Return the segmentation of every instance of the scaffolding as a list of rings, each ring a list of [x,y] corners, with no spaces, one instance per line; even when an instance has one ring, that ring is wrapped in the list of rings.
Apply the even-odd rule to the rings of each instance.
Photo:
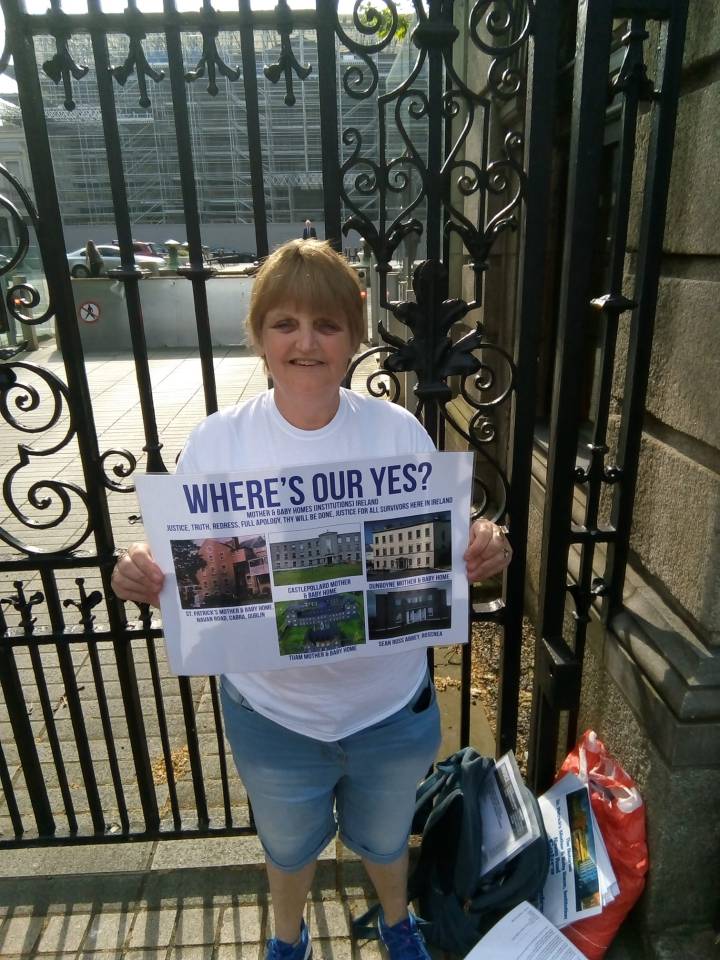
[[[268,81],[263,68],[279,61],[281,37],[272,30],[255,32],[256,65],[266,206],[268,223],[293,223],[323,219],[322,147],[317,51],[314,32],[296,31],[292,37],[293,50],[300,63],[312,67],[307,80],[295,82],[296,104],[285,105],[285,85]],[[184,216],[165,41],[161,34],[149,34],[142,44],[151,67],[166,72],[160,83],[149,82],[150,108],[141,108],[136,76],[114,87],[130,216],[134,225],[183,222]],[[112,224],[114,218],[105,143],[90,37],[76,34],[71,41],[74,59],[92,67],[86,78],[74,84],[75,109],[67,112],[62,102],[62,90],[39,70],[64,225]],[[237,82],[219,76],[217,96],[209,95],[205,76],[186,86],[200,218],[203,224],[253,223],[253,213],[244,83],[241,75]],[[343,162],[350,148],[342,145],[342,131],[351,126],[361,132],[364,156],[378,158],[378,103],[403,47],[410,43],[409,36],[372,55],[379,77],[376,93],[362,100],[349,97],[342,78],[353,65],[367,73],[367,67],[356,55],[337,43],[338,133]],[[224,61],[233,68],[241,63],[240,33],[224,31],[217,40]],[[378,216],[378,192],[363,195],[354,188],[354,175],[347,178],[346,188],[358,207],[375,220]],[[203,52],[200,34],[184,33],[183,50],[186,69],[193,69]],[[121,64],[127,56],[127,36],[109,35],[108,41],[111,64]],[[39,65],[55,53],[54,41],[49,37],[37,37],[36,52]],[[388,141],[388,151],[399,148],[397,134]],[[403,199],[391,194],[390,202],[400,209]],[[5,122],[18,122],[8,115]]]

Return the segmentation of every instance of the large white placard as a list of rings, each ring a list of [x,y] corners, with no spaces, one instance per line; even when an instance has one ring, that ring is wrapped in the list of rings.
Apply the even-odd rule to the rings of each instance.
[[[468,586],[463,558],[468,538],[473,455],[469,453],[434,453],[339,464],[335,463],[225,475],[139,475],[136,482],[147,538],[166,579],[160,597],[169,664],[175,674],[208,674],[276,669],[361,656],[374,656],[414,647],[467,642]]]

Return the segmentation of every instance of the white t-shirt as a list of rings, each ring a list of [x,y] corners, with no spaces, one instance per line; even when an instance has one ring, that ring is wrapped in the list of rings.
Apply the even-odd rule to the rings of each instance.
[[[435,446],[415,417],[402,407],[383,400],[363,396],[341,388],[339,409],[330,424],[318,430],[304,430],[294,427],[278,412],[272,389],[246,403],[212,414],[192,431],[178,463],[177,472],[187,474],[225,473],[260,468],[289,466],[431,452]],[[336,741],[391,715],[410,700],[425,675],[426,651],[417,650],[328,664],[228,675],[227,679],[257,712],[294,731],[324,741]]]

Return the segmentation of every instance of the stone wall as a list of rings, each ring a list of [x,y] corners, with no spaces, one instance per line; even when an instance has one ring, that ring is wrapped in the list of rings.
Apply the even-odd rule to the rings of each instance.
[[[659,293],[623,614],[605,629],[595,609],[588,633],[578,729],[594,728],[638,782],[646,804],[651,867],[646,891],[634,915],[652,958],[687,960],[707,955],[707,929],[720,919],[720,818],[717,813],[720,784],[720,416],[717,405],[720,382],[720,231],[718,227],[720,163],[716,132],[720,127],[720,7],[712,0],[691,2]],[[534,456],[528,543],[528,604],[531,615],[538,607],[546,459],[539,447]],[[650,121],[641,119],[625,293],[632,297],[644,158]],[[620,322],[609,431],[610,463],[623,400],[629,320]],[[574,518],[583,521],[584,490],[576,488]],[[603,573],[604,556],[601,548],[596,554],[596,572]],[[569,566],[572,575],[579,557],[571,550]]]
[[[720,8],[711,0],[691,3],[653,348],[625,598],[626,612],[604,631],[597,618],[591,626],[585,660],[580,725],[595,728],[637,779],[646,800],[651,863],[648,885],[637,914],[653,946],[653,956],[665,956],[671,940],[674,958],[693,957],[696,931],[717,919],[720,908],[720,881],[716,867],[720,853],[720,821],[717,800],[720,789],[720,420],[716,403],[720,378],[720,235],[717,220],[720,174],[717,130],[720,123]],[[614,435],[623,398],[627,324],[620,327],[610,433]],[[627,262],[626,294],[632,296],[634,258],[632,249]],[[631,245],[637,236],[639,202],[630,226]],[[646,126],[639,134],[640,160],[647,137]],[[643,172],[640,163],[635,171],[638,185]]]

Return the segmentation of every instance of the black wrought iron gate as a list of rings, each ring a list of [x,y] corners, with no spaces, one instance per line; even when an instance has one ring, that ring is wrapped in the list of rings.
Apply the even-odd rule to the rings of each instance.
[[[17,437],[5,460],[0,657],[3,712],[0,718],[1,846],[252,832],[251,817],[227,775],[216,684],[163,675],[161,629],[148,610],[125,610],[109,589],[120,514],[127,515],[134,469],[165,470],[143,320],[143,274],[136,264],[117,103],[118,90],[134,73],[140,109],[148,109],[161,83],[169,84],[189,258],[179,274],[192,286],[206,413],[218,407],[207,285],[216,282],[204,256],[188,89],[207,78],[210,97],[224,84],[242,83],[257,254],[268,253],[267,158],[263,156],[256,37],[262,30],[275,30],[277,59],[263,70],[269,83],[283,83],[288,111],[311,72],[297,57],[296,39],[302,32],[316,43],[325,235],[341,247],[343,231],[356,230],[374,256],[380,303],[394,324],[350,371],[349,380],[376,354],[384,363],[368,388],[397,396],[405,371],[415,374],[413,406],[441,448],[460,438],[477,451],[477,509],[508,522],[515,555],[499,598],[473,604],[472,621],[491,620],[502,628],[502,665],[496,730],[498,752],[515,746],[540,322],[547,274],[548,236],[552,233],[551,174],[558,161],[556,129],[563,110],[562,38],[575,38],[566,218],[547,476],[530,774],[536,786],[548,781],[558,747],[560,714],[577,709],[585,627],[595,598],[606,596],[610,612],[621,602],[659,265],[685,16],[683,2],[586,0],[575,11],[555,0],[414,1],[405,15],[389,0],[339,13],[335,0],[318,0],[312,9],[255,10],[244,0],[235,8],[178,12],[174,0],[164,0],[162,12],[143,12],[133,0],[123,13],[91,0],[86,14],[66,14],[57,0],[43,13],[27,13],[20,0],[1,0],[8,34],[0,67],[12,59],[35,199],[5,167],[2,205],[14,224],[18,244],[0,271],[7,279],[20,272],[33,231],[40,250],[48,296],[14,278],[0,307],[0,326],[7,330],[8,313],[26,329],[53,316],[65,379],[8,354],[0,369],[0,412]],[[122,264],[111,275],[123,286],[142,416],[143,450],[101,449],[71,283],[47,118],[48,96],[45,77],[62,87],[65,110],[72,111],[80,84],[95,84]],[[608,106],[623,116],[610,263],[599,290],[590,269],[602,186],[599,160]],[[582,338],[590,309],[602,316],[601,381],[587,468],[577,466]],[[652,109],[634,300],[623,296],[622,282],[638,108]],[[605,465],[608,403],[618,316],[633,309],[623,418],[614,466]],[[485,286],[502,244],[519,255],[513,328],[483,313]],[[418,238],[426,258],[413,274],[414,296],[395,301],[388,293],[392,261],[411,250]],[[380,83],[376,59],[409,24],[412,29],[405,75]],[[339,91],[352,101],[376,103],[375,140],[338,112]],[[463,648],[462,740],[469,737],[471,648]],[[660,58],[648,80],[646,24],[659,30]],[[600,493],[612,486],[612,523],[598,525]],[[576,483],[586,490],[584,519],[573,524],[572,501]],[[190,34],[201,36],[202,57],[190,64],[182,41]],[[609,545],[605,577],[594,578],[594,547]],[[223,37],[235,35],[239,67],[223,60]],[[90,66],[73,59],[73,44],[90,37]],[[163,47],[167,76],[145,52],[152,42]],[[110,38],[124,37],[124,63],[112,64]],[[567,579],[570,545],[580,547],[579,574]],[[574,636],[565,628],[568,596],[574,602]],[[611,64],[614,49],[623,51],[619,69]]]

